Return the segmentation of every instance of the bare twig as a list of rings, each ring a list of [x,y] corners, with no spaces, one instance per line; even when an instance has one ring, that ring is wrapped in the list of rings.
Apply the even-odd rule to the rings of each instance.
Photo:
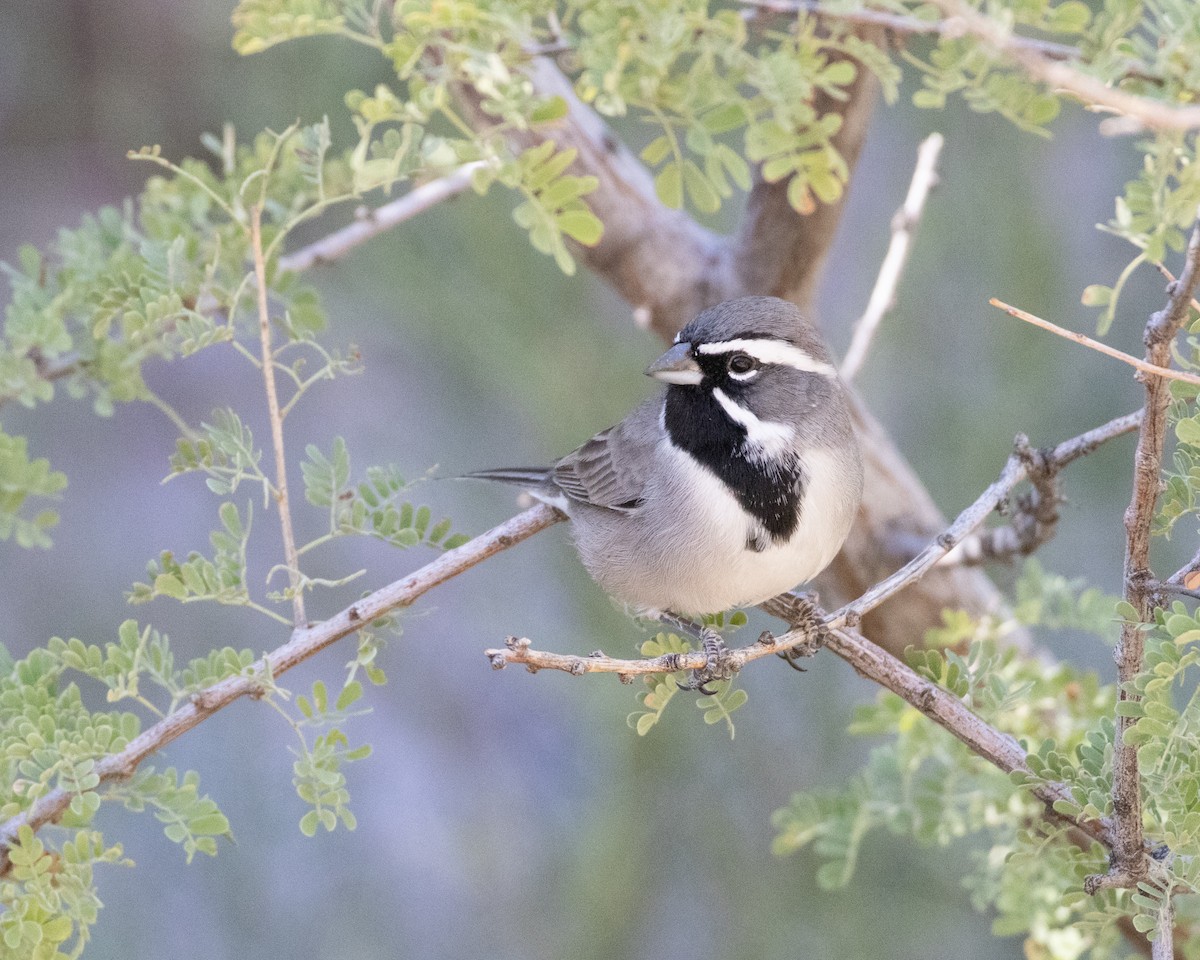
[[[1198,550],[1191,560],[1166,580],[1168,584],[1177,585],[1188,590],[1194,590],[1200,587],[1200,551]]]
[[[869,347],[883,318],[895,303],[897,289],[929,194],[938,181],[937,166],[944,139],[939,133],[933,133],[920,144],[913,176],[904,202],[892,218],[890,243],[865,311],[855,327],[850,344],[840,369],[843,380],[848,383],[852,381],[864,363]]]
[[[368,209],[353,223],[280,258],[279,264],[280,270],[298,272],[339,260],[355,248],[440,203],[464,192],[470,188],[474,172],[484,165],[486,161],[476,161],[465,165],[450,174],[413,188],[402,196],[374,209]]]
[[[1008,523],[991,529],[974,531],[937,562],[939,570],[951,566],[974,566],[1028,555],[1054,537],[1059,519],[1058,507],[1062,501],[1059,479],[1060,462],[1057,470],[1030,470],[1031,490],[1017,499],[1007,512]],[[1141,421],[1142,411],[1138,410],[1112,421],[1104,427],[1106,439],[1136,430]],[[891,549],[913,555],[925,546],[926,540],[907,533],[899,533],[892,540]],[[1036,460],[1044,456],[1044,451],[1030,450],[1028,454]]]
[[[1158,493],[1170,392],[1166,381],[1158,376],[1144,377],[1146,400],[1135,453],[1133,487],[1125,518],[1127,541],[1124,568],[1125,599],[1135,608],[1142,623],[1153,619],[1153,575],[1149,565],[1150,533]],[[1136,746],[1125,742],[1125,735],[1135,718],[1118,711],[1114,744],[1112,791],[1115,839],[1108,875],[1088,878],[1086,886],[1090,891],[1106,886],[1130,887],[1146,877],[1148,868],[1144,848],[1141,788]],[[1189,313],[1191,300],[1200,282],[1200,220],[1189,240],[1184,271],[1172,286],[1166,307],[1150,317],[1145,330],[1146,362],[1153,367],[1165,367],[1170,361],[1174,339]],[[1118,702],[1139,699],[1131,686],[1143,665],[1145,636],[1139,623],[1125,622],[1114,655],[1118,671]]]
[[[1028,312],[1012,306],[996,298],[991,298],[988,303],[1003,310],[1012,316],[1113,358],[1120,360],[1142,372],[1166,379],[1185,382],[1200,386],[1200,376],[1140,359],[1080,333],[1068,330]],[[1171,356],[1167,353],[1168,363]]]
[[[263,693],[262,677],[275,678],[340,639],[396,609],[409,606],[423,594],[489,558],[565,518],[551,507],[538,504],[461,546],[448,551],[415,572],[364,597],[327,620],[295,631],[289,641],[265,656],[241,674],[227,678],[193,695],[188,703],[138,735],[121,751],[97,760],[94,771],[102,784],[130,777],[145,759],[238,698]],[[38,799],[31,808],[0,825],[0,877],[9,867],[8,850],[24,825],[36,830],[60,818],[74,794],[57,788]]]
[[[1066,62],[1029,47],[997,21],[975,10],[961,0],[930,0],[951,19],[946,32],[959,23],[963,31],[976,37],[1023,70],[1027,75],[1051,88],[1069,93],[1085,104],[1110,111],[1120,115],[1101,124],[1101,132],[1111,134],[1131,134],[1147,128],[1157,130],[1189,130],[1200,127],[1200,106],[1180,106],[1128,93],[1080,71]]]
[[[300,583],[300,569],[292,522],[286,472],[287,461],[285,451],[281,416],[276,387],[266,275],[261,233],[262,204],[256,204],[250,208],[250,235],[256,280],[261,352],[261,365],[268,407],[276,474],[272,492],[278,508],[290,590],[292,597],[294,627],[301,630],[307,623],[304,606],[303,590]]]
[[[1152,264],[1167,281],[1170,284],[1175,283],[1177,279],[1167,267],[1160,262],[1152,262]],[[1200,313],[1200,301],[1193,297],[1191,303],[1193,309]]]

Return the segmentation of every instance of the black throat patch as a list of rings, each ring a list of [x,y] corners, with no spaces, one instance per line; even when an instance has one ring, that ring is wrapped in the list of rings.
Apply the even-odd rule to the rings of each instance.
[[[785,542],[795,532],[800,520],[801,502],[805,481],[802,465],[797,457],[790,456],[781,461],[763,461],[749,458],[744,454],[745,427],[731,420],[708,389],[673,385],[667,389],[664,418],[665,427],[672,442],[726,484],[741,506],[758,521],[775,543]],[[748,549],[760,550],[767,546],[750,537],[747,544]]]

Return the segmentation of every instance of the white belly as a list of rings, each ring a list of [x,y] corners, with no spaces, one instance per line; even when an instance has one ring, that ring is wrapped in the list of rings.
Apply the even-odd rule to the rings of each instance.
[[[746,546],[755,529],[755,523],[718,478],[664,440],[658,454],[678,460],[678,469],[660,474],[677,478],[671,489],[661,490],[646,506],[648,515],[631,543],[597,545],[607,556],[588,551],[580,536],[581,552],[594,577],[615,597],[641,609],[697,615],[753,605],[809,581],[832,561],[849,531],[858,500],[858,489],[847,489],[845,468],[830,451],[810,451],[805,458],[806,483],[800,524],[788,542],[756,552]],[[624,554],[616,564],[613,552]]]

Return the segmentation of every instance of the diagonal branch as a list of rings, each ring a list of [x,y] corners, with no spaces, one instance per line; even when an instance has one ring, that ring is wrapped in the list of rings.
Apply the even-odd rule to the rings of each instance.
[[[559,121],[508,134],[513,144],[523,149],[548,141],[577,151],[574,170],[597,178],[597,188],[586,196],[587,203],[605,226],[599,242],[591,247],[569,241],[573,254],[613,286],[634,308],[639,320],[666,341],[701,310],[734,294],[723,240],[681,210],[672,210],[659,202],[650,173],[608,127],[602,118],[579,99],[570,80],[546,57],[534,57],[528,65],[528,75],[539,96],[560,96],[567,105],[566,115]],[[470,88],[461,88],[458,96],[470,122],[484,130],[494,121],[481,107],[484,95]]]
[[[896,14],[870,8],[842,9],[832,8],[815,0],[739,0],[744,6],[753,8],[747,13],[760,16],[772,14],[805,14],[828,20],[838,20],[852,24],[882,27],[890,33],[901,35],[944,35],[956,32],[955,26],[945,20],[932,20]],[[1013,34],[1011,41],[1015,47],[1037,53],[1051,60],[1066,60],[1079,59],[1081,52],[1077,47]]]
[[[990,304],[1003,310],[1012,316],[1082,345],[1105,355],[1121,361],[1144,373],[1170,380],[1176,380],[1200,386],[1200,376],[1168,367],[1157,365],[1133,356],[1080,333],[1066,329],[1035,315],[1005,303],[994,297],[989,300]]]
[[[937,165],[944,142],[942,135],[934,132],[919,145],[917,161],[905,201],[893,217],[891,241],[864,313],[855,326],[849,348],[838,371],[846,383],[852,382],[865,361],[868,349],[883,318],[894,305],[897,290],[927,198],[938,181]]]
[[[328,264],[339,260],[355,248],[440,203],[459,195],[470,188],[474,172],[484,165],[484,161],[475,161],[464,165],[451,173],[413,188],[403,195],[374,209],[366,208],[356,221],[280,258],[279,267],[282,271],[301,272],[318,265]]]
[[[1200,128],[1200,106],[1179,106],[1129,93],[1082,72],[1074,66],[1031,47],[994,19],[978,12],[961,0],[931,0],[932,4],[959,23],[964,31],[979,39],[1022,70],[1030,77],[1050,87],[1070,94],[1085,104],[1107,110],[1120,115],[1101,124],[1101,132],[1112,134],[1136,133],[1144,129],[1185,131]]]
[[[565,518],[551,507],[539,504],[464,544],[445,553],[413,573],[366,596],[325,621],[293,632],[291,639],[255,663],[246,672],[221,681],[194,694],[189,702],[134,738],[122,751],[98,759],[93,770],[101,784],[129,778],[144,760],[237,699],[263,693],[262,676],[277,677],[332,644],[393,610],[409,606],[431,589],[451,579],[492,556]],[[8,852],[23,826],[36,830],[59,819],[70,804],[73,793],[56,788],[38,799],[29,809],[0,824],[0,877],[9,870]]]

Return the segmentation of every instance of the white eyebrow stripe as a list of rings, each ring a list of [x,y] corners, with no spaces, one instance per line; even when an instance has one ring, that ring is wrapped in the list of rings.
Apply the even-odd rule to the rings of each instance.
[[[832,365],[818,360],[808,353],[795,345],[783,341],[766,338],[746,339],[739,338],[720,342],[699,344],[696,349],[700,354],[719,354],[737,351],[743,352],[764,364],[775,364],[789,366],[800,371],[812,373],[831,378],[836,377],[836,371]]]
[[[746,429],[746,445],[751,449],[747,451],[749,455],[766,459],[779,459],[789,451],[795,437],[795,429],[787,424],[762,420],[749,410],[736,403],[721,388],[713,388],[712,395],[731,419]]]

